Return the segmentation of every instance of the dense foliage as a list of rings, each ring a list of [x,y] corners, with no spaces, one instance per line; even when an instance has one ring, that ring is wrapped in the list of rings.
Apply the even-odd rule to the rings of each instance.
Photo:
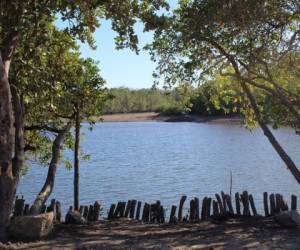
[[[171,85],[186,82],[199,84],[204,81],[221,76],[227,77],[235,88],[246,94],[244,86],[252,92],[262,100],[267,100],[271,97],[278,110],[284,111],[264,114],[259,120],[273,122],[276,127],[287,123],[298,131],[300,122],[299,115],[299,76],[298,72],[299,54],[299,1],[276,0],[246,1],[219,1],[215,0],[209,1],[197,1],[189,0],[180,1],[178,7],[170,18],[166,26],[156,32],[156,37],[151,49],[154,60],[158,62],[157,75],[162,77],[167,85]],[[243,100],[242,111],[245,115],[247,123],[252,124],[258,121],[257,115],[253,113],[250,101],[246,96]],[[288,118],[284,113],[289,113]],[[265,109],[261,108],[261,112]]]
[[[130,1],[111,0],[107,1],[90,0],[84,1],[50,1],[46,0],[36,1],[27,0],[21,1],[2,0],[0,5],[0,139],[0,241],[5,240],[8,226],[10,222],[11,210],[20,173],[24,165],[25,152],[32,151],[41,155],[50,155],[44,159],[50,159],[47,178],[43,187],[36,199],[32,213],[38,213],[43,203],[47,200],[53,189],[57,164],[60,158],[60,151],[65,142],[69,143],[70,132],[74,122],[75,113],[80,109],[82,116],[87,119],[92,115],[99,115],[104,98],[103,81],[100,76],[95,61],[81,59],[76,44],[76,40],[88,43],[91,47],[95,48],[92,34],[101,23],[102,19],[109,19],[116,34],[115,41],[117,49],[128,48],[138,53],[138,38],[133,29],[138,19],[145,23],[145,31],[149,31],[157,26],[163,25],[164,18],[156,13],[163,8],[169,8],[164,0]],[[67,25],[61,32],[53,26],[57,17]],[[48,146],[52,143],[51,150]]]
[[[111,99],[106,102],[104,109],[104,113],[108,114],[123,113],[146,112],[160,112],[165,111],[169,109],[180,110],[179,104],[176,100],[174,93],[164,91],[155,89],[143,89],[133,90],[126,88],[114,88],[109,90],[109,92]]]
[[[110,98],[105,102],[103,112],[106,114],[145,112],[158,112],[164,115],[178,115],[184,113],[190,113],[208,116],[232,114],[239,114],[240,103],[236,100],[236,96],[234,90],[224,90],[219,78],[218,80],[210,80],[210,82],[205,83],[196,88],[191,86],[188,84],[182,84],[179,86],[170,90],[150,89],[139,89],[137,90],[125,88],[113,88],[108,91]]]
[[[163,77],[167,85],[175,85],[182,82],[197,83],[221,76],[230,79],[230,89],[237,91],[236,100],[241,103],[240,110],[244,115],[246,124],[250,126],[259,125],[265,135],[294,177],[300,184],[300,172],[296,165],[277,140],[267,123],[271,123],[275,127],[287,124],[292,127],[298,132],[300,128],[300,107],[299,102],[300,98],[299,85],[299,68],[300,16],[299,1],[287,0],[260,0],[256,1],[242,0],[221,1],[217,0],[182,0],[169,18],[164,27],[157,29],[154,42],[149,48],[152,54],[152,59],[158,62],[156,76]]]

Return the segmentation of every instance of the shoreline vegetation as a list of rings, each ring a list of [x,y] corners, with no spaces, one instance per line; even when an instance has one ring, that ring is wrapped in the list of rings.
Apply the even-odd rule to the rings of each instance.
[[[235,103],[232,99],[224,100],[220,97],[213,98],[213,93],[217,92],[215,89],[205,84],[197,88],[185,86],[183,86],[168,90],[155,89],[131,89],[122,87],[109,89],[108,94],[109,97],[103,107],[103,114],[117,114],[131,114],[154,113],[159,114],[159,117],[154,119],[166,120],[169,117],[182,117],[189,115],[191,120],[199,120],[197,117],[231,116],[240,115],[240,103]],[[146,119],[153,119],[152,116]],[[123,121],[123,116],[119,118]],[[129,117],[130,120],[135,118]]]
[[[106,114],[100,117],[97,121],[110,122],[142,122],[149,121],[172,122],[195,122],[202,123],[206,122],[211,123],[240,123],[243,119],[238,115],[215,115],[209,116],[194,114],[186,114],[166,115],[156,112],[142,112],[140,113],[130,113],[110,114]]]

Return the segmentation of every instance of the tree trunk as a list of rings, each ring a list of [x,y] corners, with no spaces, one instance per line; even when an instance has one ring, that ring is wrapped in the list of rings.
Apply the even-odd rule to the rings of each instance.
[[[16,179],[18,183],[21,168],[23,167],[24,161],[24,118],[23,101],[19,94],[18,95],[17,88],[13,85],[11,85],[12,100],[14,112],[15,122],[15,138],[14,143],[15,141],[14,150],[14,156],[12,164],[13,164],[13,174],[16,178]]]
[[[72,125],[72,122],[70,121],[59,134],[58,134],[53,142],[52,149],[52,158],[49,166],[48,171],[47,177],[43,187],[37,196],[31,208],[30,209],[30,214],[35,215],[35,214],[39,214],[43,205],[44,205],[48,198],[51,194],[53,190],[54,185],[57,166],[59,160],[60,154],[61,146],[64,140]]]
[[[233,56],[227,53],[227,52],[223,47],[213,40],[204,38],[204,40],[208,42],[212,45],[217,49],[218,49],[221,54],[224,55],[234,68],[235,74],[243,90],[250,102],[252,108],[255,114],[256,119],[264,133],[275,150],[286,165],[286,166],[290,171],[298,183],[300,184],[300,172],[297,167],[293,161],[281,146],[269,128],[264,121],[254,96],[251,92],[245,81],[242,77],[240,72],[239,67]]]
[[[78,107],[77,106],[76,116],[75,135],[75,140],[74,159],[74,209],[78,211],[79,207],[79,161],[80,161],[79,157],[80,151],[79,153],[80,141],[80,112]]]
[[[264,133],[264,134],[268,139],[271,144],[282,160],[283,160],[287,167],[290,171],[299,184],[300,184],[300,172],[297,167],[293,161],[281,146],[269,128],[263,120],[255,99],[247,85],[242,81],[240,81],[242,88],[246,94],[254,111],[257,120],[260,126]]]
[[[11,92],[8,79],[8,73],[5,69],[5,65],[2,60],[2,56],[0,54],[0,241],[6,240],[6,229],[9,224],[13,201],[17,182],[13,175],[12,165],[13,145],[14,134],[13,131],[13,114],[11,98]]]

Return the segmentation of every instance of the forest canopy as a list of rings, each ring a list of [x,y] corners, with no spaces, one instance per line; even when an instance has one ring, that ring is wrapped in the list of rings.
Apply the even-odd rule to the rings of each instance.
[[[144,112],[157,112],[163,115],[179,115],[185,113],[189,113],[208,116],[223,115],[239,114],[240,104],[237,99],[234,90],[223,90],[217,80],[215,81],[212,80],[198,87],[194,87],[188,84],[183,84],[171,89],[156,89],[158,88],[146,89],[112,88],[108,90],[108,98],[104,105],[103,110],[103,114],[133,113]]]

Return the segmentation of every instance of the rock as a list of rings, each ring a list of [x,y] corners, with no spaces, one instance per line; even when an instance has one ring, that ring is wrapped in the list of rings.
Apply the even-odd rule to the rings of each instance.
[[[69,210],[66,216],[65,221],[66,224],[84,224],[86,223],[86,219],[80,214],[80,212],[73,210]]]
[[[28,240],[32,240],[39,239],[43,237],[47,236],[52,232],[53,228],[54,212],[50,212],[48,213],[41,214],[37,215],[21,216],[16,217],[13,219],[9,229],[10,231],[11,236],[15,238]]]
[[[275,216],[275,220],[281,225],[285,227],[294,227],[292,228],[300,227],[300,214],[295,210],[291,211],[286,211],[282,212]]]

